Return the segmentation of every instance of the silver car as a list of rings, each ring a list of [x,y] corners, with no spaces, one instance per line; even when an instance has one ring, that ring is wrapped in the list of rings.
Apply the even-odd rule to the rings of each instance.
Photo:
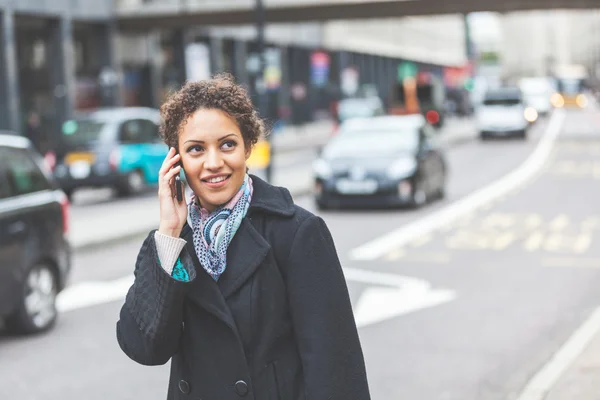
[[[530,116],[527,115],[530,111],[524,102],[521,91],[517,88],[503,88],[487,92],[482,103],[477,111],[476,119],[481,139],[486,139],[493,136],[516,136],[525,139],[530,125]]]

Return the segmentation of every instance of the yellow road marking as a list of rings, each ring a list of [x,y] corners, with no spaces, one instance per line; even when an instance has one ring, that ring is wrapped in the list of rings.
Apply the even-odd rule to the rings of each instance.
[[[398,248],[391,251],[387,253],[383,258],[387,261],[394,261],[398,260],[406,255],[406,251],[402,248]]]
[[[541,265],[547,267],[557,267],[580,268],[600,268],[600,258],[588,258],[566,257],[548,257],[541,260]]]
[[[432,241],[434,237],[434,235],[430,233],[428,234],[422,235],[415,239],[409,243],[409,246],[414,248],[423,246],[424,245]]]

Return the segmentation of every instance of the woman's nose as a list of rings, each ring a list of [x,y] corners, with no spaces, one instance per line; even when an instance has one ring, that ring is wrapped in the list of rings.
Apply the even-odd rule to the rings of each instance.
[[[223,165],[223,160],[218,151],[208,151],[207,157],[205,163],[205,168],[210,169],[212,170],[221,168]]]

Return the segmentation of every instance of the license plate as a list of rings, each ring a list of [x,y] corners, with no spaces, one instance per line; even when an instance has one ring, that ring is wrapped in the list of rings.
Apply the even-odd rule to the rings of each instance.
[[[72,153],[68,153],[65,157],[65,164],[70,165],[76,162],[80,162],[82,161],[87,163],[88,164],[93,164],[95,160],[95,156],[93,153],[85,152],[74,152]]]
[[[71,176],[75,179],[83,179],[87,178],[90,174],[90,164],[84,161],[76,161],[71,164],[69,168]]]
[[[349,180],[339,180],[336,185],[338,192],[345,194],[372,194],[377,191],[378,185],[376,181],[372,180],[355,181]]]

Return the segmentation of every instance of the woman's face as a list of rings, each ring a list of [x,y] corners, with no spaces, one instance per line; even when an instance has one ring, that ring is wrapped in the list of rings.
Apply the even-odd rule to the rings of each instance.
[[[235,120],[223,111],[215,109],[200,109],[190,116],[179,133],[179,149],[182,165],[189,185],[198,198],[201,206],[211,211],[228,202],[238,191],[243,183],[246,172],[246,161],[250,154],[245,148],[242,134]]]

